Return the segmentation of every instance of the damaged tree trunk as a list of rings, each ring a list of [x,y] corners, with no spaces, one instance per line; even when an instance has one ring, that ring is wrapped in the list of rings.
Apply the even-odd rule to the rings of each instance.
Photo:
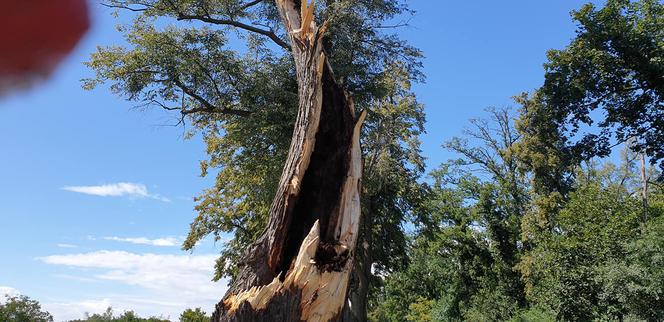
[[[346,300],[349,279],[353,266],[353,254],[356,247],[360,217],[360,199],[359,190],[362,168],[362,162],[359,141],[360,129],[365,113],[356,117],[352,100],[336,81],[321,44],[325,23],[319,29],[314,20],[314,5],[301,0],[276,0],[283,24],[290,37],[299,91],[299,109],[288,156],[269,215],[269,221],[265,232],[246,252],[240,264],[239,273],[213,315],[213,321],[339,321]]]

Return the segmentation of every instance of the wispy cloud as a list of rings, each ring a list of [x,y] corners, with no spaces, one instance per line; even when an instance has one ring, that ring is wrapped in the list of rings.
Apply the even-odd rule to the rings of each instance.
[[[120,309],[132,309],[143,315],[159,315],[177,317],[182,310],[192,307],[213,307],[215,302],[224,294],[227,287],[225,282],[213,283],[211,279],[217,255],[168,255],[147,253],[141,254],[122,251],[104,250],[93,252],[63,255],[55,255],[37,258],[43,262],[49,264],[67,266],[75,270],[75,275],[96,280],[124,284],[147,291],[147,295],[139,297],[120,294],[101,299],[87,299],[80,301],[45,303],[45,307],[52,310],[57,319],[70,318],[80,318],[84,312],[100,312],[109,306]],[[131,294],[144,293],[137,291]]]
[[[112,307],[114,303],[109,299],[101,299],[97,300],[85,300],[66,302],[48,302],[42,303],[42,306],[52,314],[56,321],[66,321],[84,318],[86,314],[103,313],[108,307]]]
[[[113,312],[117,315],[125,311],[135,311],[137,315],[145,317],[154,316],[164,319],[175,321],[183,310],[193,306],[186,306],[174,299],[166,301],[154,300],[123,294],[117,294],[101,298],[87,299],[71,301],[43,302],[43,307],[49,311],[54,317],[55,321],[69,321],[84,318],[86,314],[90,315],[105,312],[107,308],[111,307]],[[209,304],[206,311],[211,312],[209,308],[213,308],[215,304]],[[195,307],[200,307],[200,303]]]
[[[108,197],[118,197],[141,198],[150,198],[166,202],[170,202],[170,199],[157,194],[153,194],[149,192],[147,187],[143,184],[124,182],[92,186],[66,186],[62,188],[63,190],[80,193],[97,196]]]
[[[97,282],[98,280],[91,278],[82,277],[73,275],[65,274],[55,274],[52,276],[59,278],[76,281],[80,282],[91,283]]]
[[[77,248],[78,246],[76,245],[64,243],[60,243],[56,244],[57,247],[62,248]]]
[[[178,246],[181,242],[176,238],[171,237],[151,239],[144,237],[132,237],[126,238],[111,236],[109,237],[103,237],[104,240],[109,240],[121,242],[125,242],[135,244],[156,246],[169,247]]]

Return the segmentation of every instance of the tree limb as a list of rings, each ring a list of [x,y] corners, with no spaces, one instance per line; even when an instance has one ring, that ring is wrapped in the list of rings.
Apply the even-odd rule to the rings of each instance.
[[[228,25],[263,35],[269,38],[281,47],[289,51],[291,50],[290,45],[285,41],[279,37],[271,30],[267,30],[258,28],[254,26],[233,20],[227,19],[221,19],[213,18],[209,16],[197,15],[192,15],[180,13],[177,13],[177,20],[196,20],[209,23],[221,25]]]
[[[231,109],[227,108],[219,108],[211,103],[201,96],[196,93],[190,87],[185,86],[178,78],[172,79],[173,83],[185,93],[191,97],[195,99],[203,105],[203,107],[187,109],[182,109],[181,112],[183,114],[190,114],[200,112],[220,113],[225,114],[241,116],[247,116],[251,114],[251,111]]]

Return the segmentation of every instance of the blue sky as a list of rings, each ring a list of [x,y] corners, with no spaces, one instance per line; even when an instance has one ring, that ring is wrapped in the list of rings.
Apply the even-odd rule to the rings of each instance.
[[[81,89],[79,80],[92,74],[82,64],[97,45],[121,43],[108,9],[92,4],[93,27],[71,56],[59,68],[52,78],[31,90],[0,98],[0,252],[3,262],[0,266],[0,292],[25,294],[40,301],[59,320],[82,317],[83,312],[99,312],[111,305],[119,310],[134,309],[139,313],[169,316],[175,320],[182,308],[199,306],[209,311],[225,291],[225,282],[211,283],[212,264],[221,246],[207,239],[193,253],[183,252],[179,246],[195,213],[192,197],[212,184],[210,179],[199,177],[198,161],[205,158],[203,143],[197,138],[185,140],[183,127],[171,127],[175,116],[161,111],[136,111],[132,104],[112,95],[103,86],[91,91]],[[427,113],[427,133],[423,138],[423,148],[430,169],[453,156],[439,148],[442,142],[460,133],[470,118],[483,116],[486,106],[510,106],[512,96],[541,86],[546,49],[563,47],[574,35],[575,26],[568,15],[570,11],[581,6],[586,1],[460,1],[414,0],[410,6],[417,11],[408,28],[399,32],[427,55],[423,66],[428,81],[414,88]]]

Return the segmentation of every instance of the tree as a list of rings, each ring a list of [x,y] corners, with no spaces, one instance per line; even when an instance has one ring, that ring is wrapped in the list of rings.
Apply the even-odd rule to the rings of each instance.
[[[487,320],[508,320],[522,303],[519,283],[514,281],[509,263],[504,263],[499,244],[487,228],[492,224],[485,220],[495,213],[482,214],[487,193],[496,187],[490,183],[481,183],[479,179],[461,167],[452,164],[443,166],[432,174],[434,182],[426,205],[429,210],[431,226],[420,232],[410,249],[410,266],[387,276],[385,285],[373,306],[371,321],[402,321],[422,316],[422,311],[429,311],[432,321]]]
[[[408,251],[409,263],[402,269],[384,275],[385,282],[371,304],[370,321],[522,321],[659,320],[662,309],[661,257],[656,252],[660,250],[663,208],[661,186],[655,183],[650,193],[646,219],[640,194],[640,172],[637,165],[638,155],[626,147],[620,166],[592,160],[557,173],[547,174],[546,167],[559,171],[561,151],[550,149],[557,142],[533,141],[526,142],[543,148],[530,156],[545,174],[535,179],[520,174],[520,149],[525,142],[521,132],[515,131],[507,110],[490,110],[492,121],[472,120],[463,137],[451,139],[445,146],[462,155],[460,159],[448,162],[432,173],[425,205]],[[540,191],[556,191],[561,173],[572,172],[565,181],[566,197],[550,215],[546,229],[525,231],[529,226],[531,213],[537,210],[539,200],[532,183],[540,184]],[[651,167],[645,171],[654,177],[659,174]],[[521,233],[528,233],[526,242],[518,239]]]
[[[249,199],[249,203],[261,204],[270,211],[261,212],[261,208],[247,207],[241,215],[210,219],[204,212],[214,208],[223,209],[225,205],[238,205],[231,199],[245,200],[248,190],[263,190],[256,186],[245,186],[248,181],[228,186],[231,190],[208,194],[202,199],[202,215],[192,228],[195,233],[190,241],[205,233],[233,230],[241,239],[232,246],[242,248],[255,241],[249,253],[261,261],[269,257],[268,263],[241,261],[243,269],[224,269],[226,260],[221,261],[221,272],[235,276],[231,293],[253,286],[265,285],[280,273],[288,270],[301,242],[313,225],[315,217],[321,216],[322,238],[328,240],[337,217],[327,222],[336,202],[332,196],[339,193],[341,178],[325,182],[316,182],[319,175],[343,177],[348,164],[346,158],[354,123],[352,119],[356,108],[365,108],[380,92],[373,82],[396,57],[401,58],[409,79],[416,78],[419,53],[392,36],[383,34],[376,22],[388,19],[405,10],[397,1],[362,2],[332,1],[316,6],[298,2],[234,1],[209,2],[167,1],[109,1],[106,5],[141,12],[127,34],[128,41],[136,47],[131,51],[116,47],[100,49],[89,64],[99,74],[85,84],[89,87],[108,80],[115,81],[111,89],[141,103],[178,111],[196,125],[202,125],[213,134],[244,127],[265,116],[294,115],[296,110],[293,104],[296,90],[299,94],[298,115],[289,154],[275,148],[285,145],[283,139],[278,146],[266,145],[267,149],[289,160],[277,186],[262,191],[278,193],[271,207],[266,207],[263,198]],[[240,57],[232,51],[222,49],[225,43],[225,25],[259,36],[249,36],[248,56]],[[180,29],[171,26],[162,32],[149,24],[158,17],[214,24],[214,29]],[[290,215],[310,212],[311,202],[321,205],[312,218],[305,214],[306,222],[293,221],[299,227],[290,227]],[[223,162],[233,163],[240,161],[247,146],[233,146],[237,152]],[[356,105],[350,106],[341,87],[333,83],[344,83],[343,88],[353,90]],[[244,133],[245,137],[261,139],[253,143],[269,142],[275,138],[263,139],[264,131],[256,135]],[[264,44],[266,38],[292,56],[274,54],[275,46]],[[313,22],[315,16],[318,20],[311,27],[299,28],[300,21]],[[271,236],[258,238],[266,223]],[[339,146],[336,151],[317,151],[327,145]],[[322,131],[318,131],[317,107],[321,112]],[[329,26],[329,33],[318,32],[316,25]],[[331,105],[343,112],[340,116],[326,109]],[[231,193],[227,202],[216,197],[227,192]],[[316,189],[299,190],[300,183],[306,186],[313,185]],[[279,177],[273,166],[264,170],[273,172],[271,178]],[[302,200],[295,208],[285,207],[286,202],[293,207],[296,200]],[[333,155],[333,158],[321,157],[318,153]],[[262,251],[270,252],[268,256],[260,256]],[[303,180],[310,176],[314,182]],[[275,122],[280,128],[284,122]]]
[[[523,174],[528,176],[531,193],[533,197],[533,205],[524,216],[522,227],[522,240],[529,246],[537,242],[536,238],[544,231],[550,230],[554,224],[553,219],[567,199],[568,194],[572,189],[575,179],[575,167],[581,162],[578,156],[574,154],[569,145],[569,139],[564,135],[564,131],[556,122],[552,122],[554,110],[547,106],[540,91],[537,91],[531,95],[524,93],[514,99],[520,106],[520,113],[515,125],[520,137],[519,141],[510,148],[511,153],[515,154],[519,171]]]
[[[526,180],[519,174],[517,159],[511,148],[519,139],[508,109],[488,109],[490,116],[489,120],[477,119],[471,121],[472,127],[465,130],[463,137],[454,138],[446,143],[445,147],[458,154],[461,159],[449,161],[431,174],[431,181],[417,225],[418,234],[409,250],[410,264],[401,270],[388,275],[386,283],[374,303],[371,318],[376,321],[397,321],[422,319],[443,320],[507,320],[517,311],[526,306],[520,274],[515,268],[519,261],[522,250],[519,246],[520,222],[529,203]]]
[[[295,67],[299,98],[298,114],[288,155],[269,215],[267,229],[242,257],[238,275],[212,317],[217,321],[238,321],[271,319],[294,321],[315,319],[325,321],[338,319],[346,301],[347,288],[352,269],[352,258],[348,254],[355,251],[360,220],[359,183],[361,178],[362,164],[359,142],[360,130],[366,111],[355,117],[355,108],[349,95],[337,84],[323,49],[324,24],[319,28],[314,21],[314,4],[277,1],[276,6],[290,40]]]
[[[367,321],[367,303],[382,283],[381,276],[403,268],[407,263],[407,238],[403,224],[415,221],[419,217],[426,194],[425,186],[418,182],[424,170],[424,161],[421,155],[419,136],[423,131],[424,121],[423,107],[410,92],[410,83],[407,72],[400,66],[392,66],[386,70],[378,85],[386,90],[384,97],[369,104],[367,118],[362,136],[362,150],[365,157],[361,197],[363,201],[359,241],[361,247],[357,250],[355,270],[352,277],[349,298],[352,310],[345,310],[344,321]]]
[[[124,311],[121,315],[115,316],[111,307],[108,307],[104,313],[99,314],[97,313],[90,315],[87,312],[85,319],[73,320],[69,322],[170,322],[169,320],[156,317],[142,318],[137,315],[134,311]]]
[[[186,310],[180,315],[179,320],[181,322],[206,322],[210,321],[210,317],[203,311],[199,308],[193,309],[195,310],[189,309]]]
[[[545,108],[541,112],[547,115],[546,122],[561,129],[563,135],[570,140],[566,146],[575,154],[586,160],[594,156],[607,156],[616,145],[632,140],[633,148],[648,155],[652,163],[659,163],[664,170],[664,88],[664,3],[656,0],[609,0],[603,8],[598,9],[591,3],[572,13],[579,26],[577,36],[565,49],[549,51],[544,84],[541,89]],[[602,110],[601,116],[596,112],[598,108]]]
[[[525,177],[519,171],[519,159],[513,148],[521,141],[521,135],[516,129],[510,108],[488,108],[489,119],[474,119],[470,121],[472,127],[465,130],[463,138],[454,138],[445,144],[445,147],[461,156],[460,164],[478,173],[478,176],[487,177],[477,188],[474,198],[476,202],[473,210],[477,215],[477,222],[472,224],[485,228],[492,245],[491,253],[495,258],[494,270],[501,288],[501,295],[516,303],[518,308],[526,305],[523,293],[524,286],[516,267],[520,260],[523,250],[519,243],[522,232],[521,225],[532,199],[528,194],[529,185]]]
[[[15,296],[5,295],[4,302],[0,302],[0,321],[15,322],[52,322],[53,318],[49,312],[43,311],[38,301],[30,299],[29,297],[21,295]]]
[[[624,245],[626,256],[609,261],[600,267],[598,275],[595,279],[603,286],[600,292],[600,300],[610,300],[616,308],[612,313],[649,321],[655,321],[664,319],[664,299],[661,295],[664,291],[664,264],[661,250],[664,245],[664,197],[661,188],[653,194],[654,203],[650,205],[649,210],[653,217],[647,223],[641,233]]]
[[[600,265],[612,259],[624,256],[623,244],[636,234],[639,226],[638,202],[614,189],[604,189],[593,183],[583,186],[572,194],[570,201],[561,211],[557,219],[555,231],[545,236],[530,255],[537,259],[533,266],[524,272],[529,297],[536,304],[547,305],[555,311],[561,320],[583,321],[596,319],[609,312],[612,303],[609,299],[599,300],[601,285],[594,280]]]

